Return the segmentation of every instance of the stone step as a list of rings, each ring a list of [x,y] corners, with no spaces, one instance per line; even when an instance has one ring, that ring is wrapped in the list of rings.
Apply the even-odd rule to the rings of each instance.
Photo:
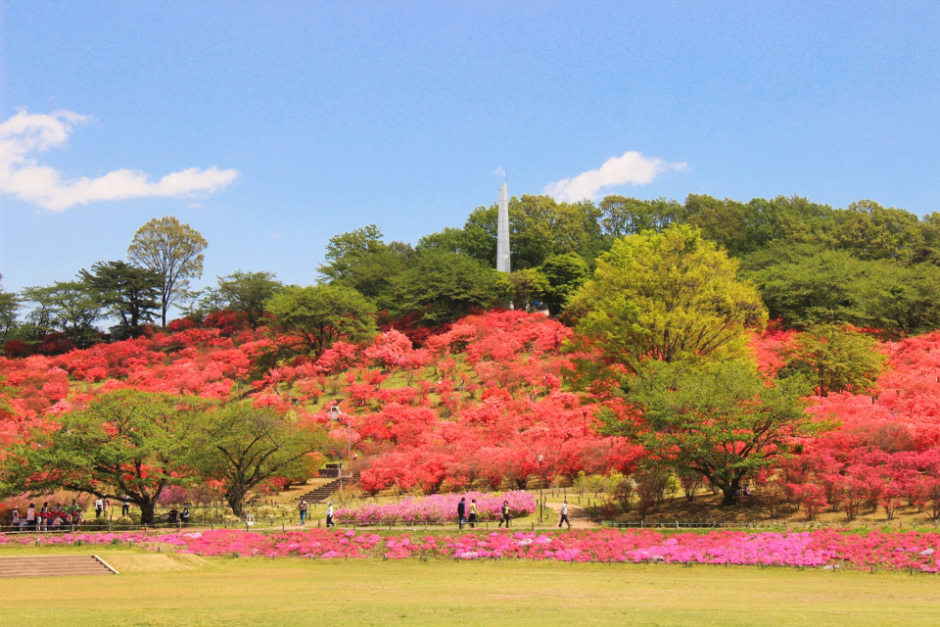
[[[0,558],[0,578],[101,575],[118,574],[113,569],[97,556],[33,556],[29,557],[8,557]]]

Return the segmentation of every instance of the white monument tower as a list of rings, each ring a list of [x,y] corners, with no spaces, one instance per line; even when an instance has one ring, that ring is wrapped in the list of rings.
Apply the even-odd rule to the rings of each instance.
[[[508,182],[506,182],[499,188],[498,207],[497,257],[496,262],[496,269],[501,272],[511,273],[510,252],[509,229],[508,196]]]

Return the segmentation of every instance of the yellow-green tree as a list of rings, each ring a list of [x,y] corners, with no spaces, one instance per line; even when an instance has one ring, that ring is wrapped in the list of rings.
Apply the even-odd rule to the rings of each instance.
[[[703,362],[739,355],[746,349],[747,329],[760,329],[766,322],[767,312],[756,290],[736,277],[738,264],[712,242],[703,239],[698,229],[685,225],[673,225],[658,233],[649,231],[616,240],[611,250],[600,257],[594,277],[581,288],[569,304],[568,311],[577,321],[577,335],[599,349],[609,364],[620,364],[627,373],[636,373],[644,360],[653,359],[669,362],[688,360]]]
[[[182,224],[174,217],[168,216],[160,219],[152,219],[137,231],[128,249],[128,257],[133,263],[157,272],[162,277],[161,294],[161,314],[162,326],[166,325],[167,312],[169,308],[189,286],[188,279],[201,277],[204,257],[201,252],[207,247],[207,242],[200,233],[186,224]]]

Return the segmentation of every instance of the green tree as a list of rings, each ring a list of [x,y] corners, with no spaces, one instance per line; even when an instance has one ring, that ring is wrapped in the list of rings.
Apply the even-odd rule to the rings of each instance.
[[[80,271],[79,277],[90,289],[102,305],[108,308],[108,313],[120,319],[120,324],[111,328],[120,338],[136,337],[141,333],[141,324],[153,322],[155,312],[159,307],[158,300],[162,283],[162,276],[154,270],[134,266],[123,261],[111,261],[92,264],[91,272],[84,269]]]
[[[571,253],[590,254],[602,248],[601,211],[590,202],[568,203],[558,203],[550,196],[525,195],[520,198],[512,197],[509,201],[510,233],[510,247],[513,269],[538,268],[548,256]],[[496,260],[498,207],[494,204],[489,207],[479,207],[469,215],[462,231],[459,251],[495,268]],[[448,241],[458,240],[448,237]]]
[[[549,288],[549,284],[544,275],[536,269],[530,268],[510,273],[504,277],[509,284],[510,301],[514,309],[525,311],[534,305],[535,301],[541,298]]]
[[[908,260],[916,248],[924,244],[924,234],[922,224],[916,215],[902,209],[886,208],[871,200],[862,200],[851,204],[847,209],[835,211],[829,231],[836,245],[848,251],[859,259],[883,259]]]
[[[27,337],[34,341],[41,341],[46,334],[57,331],[61,332],[80,348],[89,346],[98,340],[99,334],[95,324],[101,317],[103,304],[94,290],[80,280],[71,282],[57,282],[50,286],[38,287],[29,287],[23,290],[22,296],[25,301],[34,303],[34,307],[27,317],[27,324],[23,326]]]
[[[760,292],[772,318],[779,318],[786,326],[801,329],[820,323],[845,324],[882,329],[897,337],[927,332],[940,327],[940,268],[929,263],[905,264],[889,259],[861,260],[844,250],[826,250],[818,246],[800,245],[796,246],[774,246],[746,258],[744,276],[753,282]]]
[[[396,279],[393,295],[396,313],[403,315],[412,312],[422,312],[421,324],[432,325],[455,320],[476,308],[483,309],[493,307],[506,297],[507,283],[500,273],[483,263],[465,255],[429,250],[417,254],[409,269]]]
[[[886,356],[877,351],[879,342],[870,335],[834,324],[820,324],[811,327],[796,337],[791,345],[783,353],[788,362],[778,375],[782,379],[797,373],[813,385],[816,394],[822,397],[834,392],[850,391],[857,394],[869,391],[874,385],[886,362]]]
[[[27,443],[12,447],[2,465],[6,492],[27,492],[39,494],[61,489],[83,492],[114,500],[126,498],[140,507],[142,523],[153,524],[157,501],[166,487],[193,484],[196,480],[189,464],[195,444],[196,419],[206,402],[202,400],[128,390],[104,393],[91,401],[84,410],[65,414],[57,419],[61,428],[50,432],[36,431]]]
[[[376,225],[372,224],[352,231],[336,235],[328,240],[325,258],[327,262],[331,263],[365,254],[379,251],[384,248],[383,235]]]
[[[310,473],[317,460],[309,454],[325,450],[328,438],[324,430],[301,426],[270,408],[255,408],[249,403],[234,403],[220,408],[214,408],[204,413],[199,423],[198,440],[193,459],[202,477],[222,482],[225,489],[225,498],[235,515],[242,517],[246,495],[253,489],[275,477]]]
[[[2,345],[16,328],[17,318],[16,314],[19,307],[19,301],[15,293],[5,293],[2,288],[2,274],[0,274],[0,345]]]
[[[608,195],[599,204],[599,208],[602,214],[601,222],[603,233],[613,239],[649,230],[660,231],[672,224],[682,220],[684,213],[684,207],[674,200],[669,200],[662,198],[651,200],[640,200],[635,198],[616,195]]]
[[[229,275],[218,278],[218,285],[212,292],[213,307],[243,313],[248,324],[253,328],[257,328],[262,324],[265,311],[265,303],[283,290],[283,284],[277,280],[275,273],[265,272],[237,271]]]
[[[415,249],[417,253],[426,250],[433,250],[456,253],[469,254],[466,249],[465,234],[462,228],[447,227],[438,232],[423,236],[419,240]],[[493,253],[495,259],[495,247]]]
[[[590,270],[587,263],[579,255],[572,253],[561,255],[553,255],[547,258],[539,269],[548,285],[543,291],[542,296],[552,315],[557,315],[564,309],[571,298],[590,277]]]
[[[334,236],[327,245],[327,262],[318,269],[324,281],[332,285],[350,287],[361,293],[383,309],[387,309],[389,305],[388,296],[395,278],[406,270],[414,257],[414,251],[409,244],[394,241],[386,245],[382,240],[382,235],[375,225],[370,225],[364,228]]]
[[[712,363],[701,369],[684,364],[672,364],[655,361],[646,362],[631,383],[630,399],[643,408],[640,425],[621,423],[605,415],[606,429],[609,434],[631,435],[655,457],[674,466],[678,472],[692,471],[702,476],[724,493],[723,505],[736,504],[742,479],[788,456],[793,438],[813,436],[828,426],[814,421],[804,410],[802,398],[809,390],[803,378],[796,376],[770,384],[761,377],[753,363],[736,359]]]
[[[703,237],[716,242],[732,256],[737,257],[765,249],[772,243],[822,243],[828,241],[828,236],[824,234],[832,215],[832,209],[825,205],[816,204],[798,196],[777,198],[770,200],[755,198],[747,203],[726,199],[720,200],[707,195],[690,194],[686,199],[683,210],[684,221],[701,229]]]
[[[336,341],[357,342],[372,338],[377,332],[374,305],[354,289],[342,286],[326,285],[306,286],[308,287],[289,286],[269,300],[265,308],[273,317],[273,327],[279,332],[297,338],[298,344],[290,349],[296,352],[309,352],[318,357]]]
[[[769,249],[760,263],[751,266],[758,269],[743,273],[759,290],[772,318],[779,319],[788,327],[804,328],[815,323],[862,323],[866,316],[866,291],[863,287],[871,270],[871,264],[857,259],[846,251],[822,249],[810,246],[776,247]]]
[[[608,363],[619,364],[628,372],[636,372],[643,361],[653,359],[669,362],[718,360],[739,354],[745,349],[748,329],[761,328],[766,320],[766,312],[756,289],[736,279],[737,261],[731,259],[712,242],[704,240],[698,230],[684,225],[673,225],[659,233],[650,231],[616,240],[611,250],[600,257],[593,279],[587,282],[572,299],[567,311],[577,320],[576,333],[599,349]]]
[[[168,309],[189,288],[189,279],[202,277],[204,257],[202,253],[208,244],[201,234],[187,224],[181,224],[175,217],[169,216],[158,219],[152,219],[137,231],[128,249],[128,257],[133,263],[156,272],[162,277],[160,298],[161,304],[161,325],[166,327]]]

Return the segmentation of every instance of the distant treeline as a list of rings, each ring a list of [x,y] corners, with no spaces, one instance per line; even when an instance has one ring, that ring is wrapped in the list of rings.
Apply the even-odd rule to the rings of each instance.
[[[797,329],[819,322],[846,323],[882,331],[889,336],[916,334],[940,327],[940,213],[923,216],[864,199],[839,210],[798,196],[740,201],[692,194],[682,202],[664,199],[647,200],[611,195],[599,202],[559,203],[547,195],[526,195],[509,200],[512,274],[495,272],[497,204],[473,210],[462,227],[447,228],[420,238],[416,245],[386,240],[374,224],[330,238],[319,273],[319,284],[356,291],[371,305],[361,311],[376,311],[379,323],[429,327],[454,320],[471,311],[510,303],[517,308],[546,307],[554,314],[563,314],[566,303],[592,273],[597,261],[621,237],[682,223],[694,226],[739,262],[739,276],[757,286],[772,318]],[[267,302],[285,288],[271,271],[239,271],[218,279],[217,285],[200,291],[189,290],[189,279],[201,277],[204,240],[198,232],[170,217],[145,224],[133,239],[127,261],[100,261],[70,280],[25,289],[17,294],[0,292],[0,343],[9,343],[22,353],[28,345],[41,352],[55,352],[108,339],[136,336],[150,323],[165,325],[168,309],[174,304],[196,323],[222,311],[239,314],[241,322],[255,327],[264,322]],[[112,323],[107,334],[100,328],[104,322]]]

